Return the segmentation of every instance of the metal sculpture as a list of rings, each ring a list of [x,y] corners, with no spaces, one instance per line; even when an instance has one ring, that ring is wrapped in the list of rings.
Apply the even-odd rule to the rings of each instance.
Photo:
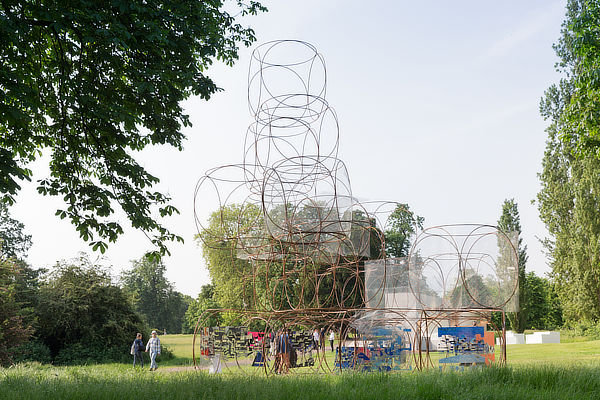
[[[218,250],[227,254],[241,281],[241,307],[209,310],[199,318],[194,337],[194,361],[197,348],[202,355],[219,357],[225,368],[234,367],[247,372],[273,373],[293,371],[328,372],[350,368],[362,370],[414,370],[436,365],[437,350],[466,339],[439,333],[448,327],[477,326],[478,338],[468,338],[476,348],[476,354],[454,359],[465,365],[464,359],[505,361],[504,312],[518,309],[517,238],[486,225],[458,225],[427,228],[418,235],[407,258],[385,258],[386,219],[399,204],[392,202],[360,202],[353,195],[347,168],[338,157],[339,127],[336,114],[325,99],[327,76],[323,58],[312,45],[299,41],[282,40],[263,44],[254,50],[249,68],[248,101],[254,120],[246,132],[241,163],[211,169],[199,180],[195,190],[195,220],[204,248]],[[490,334],[483,327],[491,324],[493,330],[501,333],[502,355],[491,357],[492,347],[483,352],[481,343]],[[203,326],[214,314],[227,314],[236,328],[209,328]],[[336,356],[327,355],[324,347],[325,332],[336,331]],[[211,204],[214,211],[207,219],[197,211],[199,205]],[[491,318],[496,311],[501,315],[499,324]]]

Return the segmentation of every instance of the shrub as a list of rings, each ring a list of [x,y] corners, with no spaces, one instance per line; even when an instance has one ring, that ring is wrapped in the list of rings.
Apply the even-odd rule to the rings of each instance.
[[[21,363],[31,361],[31,362],[48,363],[52,361],[50,349],[45,345],[39,341],[34,340],[22,344],[11,349],[13,356],[12,361],[15,363]]]
[[[600,339],[600,322],[595,322],[584,320],[571,325],[566,327],[567,329],[567,333],[573,336],[579,336],[588,338],[592,340],[596,340]]]
[[[133,310],[122,289],[112,283],[109,273],[98,266],[93,264],[87,258],[83,257],[78,260],[57,265],[47,282],[40,289],[40,300],[37,308],[38,326],[37,333],[45,345],[49,347],[55,362],[61,364],[126,360],[129,355],[129,348],[135,337],[135,333],[147,331],[139,316]]]

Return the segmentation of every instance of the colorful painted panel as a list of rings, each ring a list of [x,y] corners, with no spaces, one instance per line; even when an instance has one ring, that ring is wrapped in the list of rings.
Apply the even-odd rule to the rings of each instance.
[[[484,327],[475,327],[442,327],[438,328],[438,337],[441,337],[441,344],[440,349],[446,353],[444,358],[439,360],[440,367],[445,366],[455,369],[463,369],[467,367],[479,365],[489,364],[494,361],[495,357],[494,350],[494,332],[486,332]]]
[[[408,354],[411,350],[411,346],[408,337],[409,329],[374,328],[361,340],[363,347],[342,346],[341,351],[336,350],[336,367],[342,369],[355,369],[361,371],[393,371],[410,370],[411,366],[407,363],[408,359]]]

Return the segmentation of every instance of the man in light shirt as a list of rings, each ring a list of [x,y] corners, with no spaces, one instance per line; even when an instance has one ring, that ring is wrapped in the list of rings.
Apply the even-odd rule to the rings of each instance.
[[[151,362],[150,371],[157,370],[156,357],[161,354],[161,347],[160,340],[157,336],[157,331],[153,330],[152,332],[152,336],[147,343],[146,348],[146,352],[150,351],[150,358]]]

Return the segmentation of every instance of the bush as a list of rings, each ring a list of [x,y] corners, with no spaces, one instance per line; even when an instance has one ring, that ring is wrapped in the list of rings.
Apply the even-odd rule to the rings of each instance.
[[[578,336],[587,338],[591,340],[600,340],[600,322],[584,321],[586,320],[567,326],[566,329],[566,333],[571,336]]]
[[[21,363],[31,361],[31,362],[48,363],[52,361],[50,349],[45,345],[39,341],[33,340],[12,348],[11,351],[14,355],[12,359],[14,363]]]
[[[54,357],[54,363],[58,365],[84,365],[101,363],[116,362],[128,363],[132,362],[133,357],[130,353],[131,343],[127,343],[121,346],[106,347],[101,343],[94,345],[79,342],[65,347]],[[157,362],[169,360],[174,358],[172,350],[166,346],[162,344],[161,356],[157,358]],[[149,353],[143,353],[144,363],[149,363]]]
[[[121,288],[113,284],[109,272],[90,262],[87,258],[83,257],[78,260],[57,265],[47,281],[40,288],[40,300],[37,309],[38,326],[37,335],[49,347],[55,362],[59,364],[116,361],[126,360],[129,355],[129,350],[137,332],[147,331],[139,316],[135,313]]]

